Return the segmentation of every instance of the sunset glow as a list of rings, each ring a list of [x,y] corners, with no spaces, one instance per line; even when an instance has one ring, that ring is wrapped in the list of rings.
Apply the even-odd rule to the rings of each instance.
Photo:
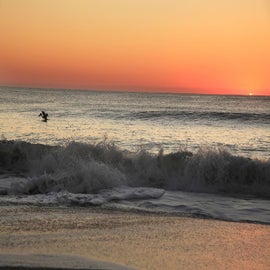
[[[217,94],[270,95],[270,2],[266,0],[222,0],[218,1],[206,0],[192,0],[188,1],[174,0],[138,0],[134,1],[118,0],[107,1],[99,0],[38,0],[0,0],[0,85],[58,88],[71,88],[100,90],[187,92]],[[246,89],[253,89],[252,93]]]

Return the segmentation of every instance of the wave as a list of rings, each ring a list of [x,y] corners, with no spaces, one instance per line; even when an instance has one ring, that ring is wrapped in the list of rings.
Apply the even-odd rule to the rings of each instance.
[[[249,113],[229,112],[207,111],[189,111],[185,110],[179,111],[173,111],[167,110],[169,111],[144,111],[133,113],[128,117],[138,119],[144,120],[161,118],[180,119],[189,119],[193,120],[200,119],[210,119],[218,121],[221,120],[228,120],[250,121],[254,122],[255,121],[264,124],[270,124],[270,114],[264,113],[253,113],[255,112]]]
[[[120,149],[112,143],[106,141],[96,144],[90,144],[71,142],[64,146],[52,146],[16,141],[1,140],[0,145],[0,163],[1,167],[0,176],[2,180],[9,181],[10,185],[0,189],[1,194],[47,194],[51,192],[67,192],[73,194],[98,194],[108,190],[117,189],[122,187],[135,188],[154,188],[147,196],[159,197],[163,194],[161,190],[178,190],[196,192],[255,195],[259,197],[270,198],[270,160],[259,160],[232,155],[223,149],[215,149],[201,148],[195,154],[184,150],[164,155],[162,148],[156,156],[143,150],[134,153]],[[132,195],[127,195],[130,199],[136,193],[145,196],[148,189],[135,190]],[[113,195],[110,200],[114,199]]]

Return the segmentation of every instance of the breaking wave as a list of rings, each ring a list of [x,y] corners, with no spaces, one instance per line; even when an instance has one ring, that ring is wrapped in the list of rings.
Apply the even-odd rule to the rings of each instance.
[[[168,154],[164,154],[162,149],[155,155],[142,150],[135,153],[120,149],[112,143],[104,142],[97,144],[90,144],[71,142],[65,146],[52,146],[16,141],[1,140],[0,145],[0,178],[11,182],[9,186],[0,188],[0,194],[47,194],[51,192],[67,192],[67,194],[81,194],[83,200],[83,194],[94,194],[92,199],[96,199],[95,194],[103,193],[110,200],[125,198],[160,197],[165,190],[178,190],[196,192],[255,195],[259,197],[270,198],[270,160],[260,160],[247,158],[239,156],[234,156],[222,149],[213,149],[201,148],[195,154],[184,150]],[[119,197],[107,193],[113,189],[119,191]],[[132,193],[126,193],[120,188],[135,188]]]

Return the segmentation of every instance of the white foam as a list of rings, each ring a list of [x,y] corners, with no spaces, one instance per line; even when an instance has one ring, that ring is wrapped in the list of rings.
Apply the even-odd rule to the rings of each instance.
[[[142,150],[136,153],[132,153],[118,149],[115,145],[104,143],[93,145],[73,142],[64,147],[52,147],[19,142],[8,142],[0,144],[1,152],[5,153],[3,157],[3,169],[8,181],[12,182],[8,189],[6,184],[2,186],[3,193],[14,194],[34,194],[66,191],[73,193],[95,194],[104,189],[110,189],[122,186],[137,187],[147,187],[160,188],[168,190],[182,190],[196,192],[220,192],[247,194],[266,197],[270,197],[270,160],[254,160],[238,156],[234,156],[222,149],[214,149],[202,148],[196,153],[181,151],[165,155],[161,150],[157,156]],[[22,181],[14,178],[18,173]],[[11,178],[7,174],[12,174]]]
[[[53,192],[46,194],[37,194],[28,196],[26,195],[16,195],[6,196],[0,197],[0,203],[4,204],[8,203],[17,204],[23,204],[46,205],[80,205],[84,206],[89,205],[102,205],[109,202],[113,201],[128,200],[149,199],[153,199],[161,197],[164,193],[164,190],[160,189],[152,188],[135,188],[122,186],[122,187],[115,188],[107,190],[102,190],[96,194],[88,194],[72,193],[65,191],[57,192]]]

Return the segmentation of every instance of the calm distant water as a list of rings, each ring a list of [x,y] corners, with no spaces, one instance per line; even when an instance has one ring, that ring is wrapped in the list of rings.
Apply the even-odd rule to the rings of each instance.
[[[173,152],[183,149],[196,151],[201,147],[222,147],[234,154],[250,157],[270,158],[270,97],[219,96],[133,93],[117,93],[70,90],[11,89],[6,89],[2,87],[0,99],[0,134],[10,140],[21,140],[36,143],[41,143],[53,145],[62,144],[68,141],[74,141],[92,143],[101,142],[105,137],[123,149],[135,151],[141,148],[154,153],[163,148],[166,153]],[[49,121],[45,123],[37,116],[42,109],[49,113]]]
[[[1,87],[0,92],[0,134],[3,138],[0,142],[0,204],[68,205],[97,206],[129,210],[145,211],[221,219],[226,220],[270,223],[270,97],[219,96],[135,93],[120,93],[68,90],[10,89]],[[43,123],[38,116],[42,109],[49,114],[49,120]]]

